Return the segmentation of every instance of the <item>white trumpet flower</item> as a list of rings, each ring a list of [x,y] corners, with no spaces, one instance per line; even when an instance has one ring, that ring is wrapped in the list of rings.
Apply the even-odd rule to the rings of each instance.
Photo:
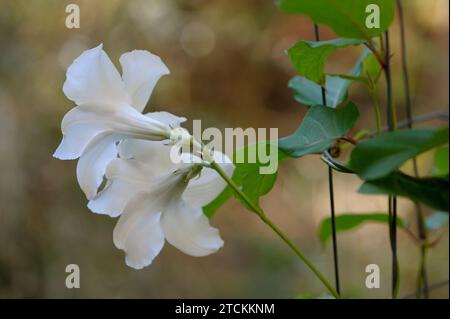
[[[121,215],[114,230],[113,239],[116,247],[126,252],[126,265],[138,269],[149,265],[162,249],[165,240],[183,252],[192,256],[205,256],[217,251],[224,244],[217,230],[210,225],[208,219],[203,213],[201,207],[211,202],[225,187],[226,183],[214,170],[204,166],[208,164],[198,157],[187,153],[182,154],[182,164],[175,164],[170,161],[170,146],[157,142],[137,140],[125,140],[119,146],[120,158],[112,160],[106,169],[107,185],[87,206],[94,212],[109,215],[113,217]],[[231,176],[235,168],[227,156],[217,151],[212,156],[220,161],[222,169]]]
[[[97,194],[97,190],[102,182],[106,167],[111,160],[117,157],[117,142],[126,138],[134,138],[150,140],[163,140],[170,139],[172,129],[180,125],[185,119],[166,112],[142,113],[154,87],[161,76],[169,74],[169,70],[159,57],[146,51],[136,50],[123,54],[120,58],[120,62],[123,72],[122,77],[100,45],[92,49],[83,52],[72,64],[68,69],[63,89],[64,94],[77,105],[65,115],[61,126],[63,134],[63,139],[54,154],[55,158],[66,160],[79,158],[77,166],[77,179],[87,198],[91,199]]]

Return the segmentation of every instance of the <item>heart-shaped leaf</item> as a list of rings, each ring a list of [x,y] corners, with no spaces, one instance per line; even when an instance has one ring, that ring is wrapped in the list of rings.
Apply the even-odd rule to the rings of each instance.
[[[388,224],[389,220],[389,215],[386,213],[380,213],[376,212],[374,213],[366,213],[362,214],[354,213],[348,213],[340,214],[335,217],[335,224],[337,232],[342,232],[351,230],[356,228],[364,223],[383,223]],[[319,230],[319,237],[322,243],[325,244],[332,234],[331,222],[331,218],[327,216],[321,223]],[[406,222],[397,216],[397,226],[402,228],[406,228]]]
[[[308,79],[321,85],[325,85],[325,79],[324,68],[325,62],[329,55],[339,48],[344,48],[350,46],[358,45],[362,43],[362,41],[357,39],[348,39],[340,38],[342,39],[337,39],[325,41],[310,41],[302,40],[287,50],[287,53],[290,58],[292,63],[299,74],[304,76]]]
[[[415,202],[420,202],[431,207],[439,210],[449,212],[449,181],[448,176],[444,178],[440,177],[433,177],[419,178],[410,176],[400,172],[396,171],[385,177],[375,180],[367,181],[360,187],[359,192],[366,194],[384,194],[394,196],[406,197]]]
[[[417,129],[388,132],[374,138],[359,143],[352,151],[349,165],[363,180],[371,180],[381,178],[393,172],[408,160],[424,152],[439,146],[448,142],[448,137],[449,131],[447,127],[443,129]]]
[[[353,103],[349,103],[342,108],[334,109],[320,105],[312,106],[308,111],[298,129],[292,135],[279,139],[279,148],[291,157],[298,157],[315,153],[321,153],[331,147],[336,140],[346,135],[354,125],[359,116],[357,108]]]
[[[254,203],[258,205],[260,197],[266,195],[273,187],[276,181],[277,175],[278,163],[286,157],[283,151],[279,149],[276,142],[266,141],[251,145],[237,151],[233,156],[233,161],[236,167],[232,177],[233,181],[238,185],[244,194]],[[203,207],[203,211],[206,216],[211,217],[228,199],[234,195],[234,191],[228,186],[210,203]],[[269,170],[266,169],[271,165],[277,165]],[[244,201],[243,205],[250,209]],[[259,154],[266,154],[262,156]]]
[[[283,11],[290,13],[308,15],[316,24],[324,24],[332,28],[338,35],[342,37],[364,39],[368,40],[373,37],[384,33],[388,28],[394,19],[395,5],[393,0],[277,0],[278,4]],[[379,25],[374,26],[372,22],[379,17]]]
[[[369,75],[374,82],[378,77],[381,70],[375,58],[369,49],[365,49],[348,75],[326,75],[325,91],[326,93],[326,102],[327,106],[334,108],[345,101],[347,99],[349,86],[356,81],[363,82],[367,82],[366,76],[369,77]],[[290,80],[288,85],[293,91],[295,100],[307,106],[318,105],[323,104],[322,95],[322,87],[316,83],[302,76],[295,76]]]

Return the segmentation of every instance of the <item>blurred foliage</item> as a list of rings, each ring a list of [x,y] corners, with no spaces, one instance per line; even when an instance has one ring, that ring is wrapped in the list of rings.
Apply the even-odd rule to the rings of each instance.
[[[216,213],[211,222],[220,229],[226,245],[217,254],[204,258],[192,258],[168,246],[150,267],[138,272],[125,266],[123,255],[112,243],[112,231],[116,220],[90,213],[86,207],[86,201],[76,182],[75,163],[55,160],[51,155],[61,139],[60,124],[62,117],[73,105],[61,91],[67,66],[84,50],[102,43],[116,66],[121,53],[135,49],[146,49],[162,57],[172,72],[158,83],[146,111],[165,110],[194,119],[202,119],[202,127],[278,127],[280,136],[286,136],[294,131],[305,111],[293,98],[287,82],[296,74],[283,52],[301,39],[313,39],[312,23],[303,17],[284,14],[271,1],[183,0],[77,0],[73,1],[37,0],[0,0],[0,297],[293,297],[304,294],[319,295],[323,292],[321,285],[284,245],[251,214],[234,201],[230,201]],[[326,168],[319,160],[306,157],[283,164],[273,191],[261,200],[261,204],[274,221],[293,238],[328,276],[332,276],[332,257],[329,249],[323,250],[317,237],[317,230],[321,220],[328,215]],[[448,110],[448,0],[409,0],[406,8],[408,47],[415,114]],[[339,235],[343,290],[348,297],[384,297],[390,288],[388,275],[382,277],[381,290],[367,290],[364,285],[366,264],[376,263],[383,269],[390,269],[387,229],[382,225],[365,225],[355,232]],[[356,177],[341,175],[335,181],[338,212],[353,211],[385,211],[385,199],[354,193],[360,183]],[[418,249],[408,236],[398,234],[403,293],[414,291]],[[430,254],[429,269],[431,283],[448,278],[448,231]],[[354,47],[336,51],[325,68],[329,74],[346,74],[361,53]],[[363,85],[356,84],[349,90],[361,113],[359,127],[373,126],[371,102]],[[398,28],[395,22],[392,31],[395,99],[401,119],[404,114],[401,78],[399,74]],[[81,271],[81,288],[73,291],[65,288],[65,266],[71,263],[79,264]],[[78,3],[81,10],[81,29],[65,28],[65,6],[70,3]],[[414,211],[411,203],[400,201],[399,213],[414,224]],[[419,156],[419,171],[429,172],[433,164],[433,154]],[[448,288],[433,291],[433,297],[448,297]],[[331,30],[323,29],[324,40],[336,37]]]

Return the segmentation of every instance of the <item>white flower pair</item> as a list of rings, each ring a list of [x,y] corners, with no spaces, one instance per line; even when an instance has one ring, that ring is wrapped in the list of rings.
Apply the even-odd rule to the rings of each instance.
[[[66,114],[62,122],[63,140],[55,152],[54,157],[66,160],[79,158],[77,166],[77,180],[89,201],[88,208],[94,212],[120,218],[115,228],[113,237],[115,245],[126,252],[126,263],[131,267],[139,269],[149,265],[162,248],[165,240],[182,251],[193,256],[206,256],[216,251],[224,244],[216,228],[211,227],[201,208],[213,200],[227,185],[214,170],[205,167],[205,162],[200,158],[191,154],[181,154],[181,163],[176,164],[171,161],[170,151],[174,136],[185,131],[178,126],[187,119],[164,112],[142,113],[154,87],[161,76],[170,72],[160,58],[146,51],[137,50],[123,54],[120,59],[123,72],[122,78],[100,45],[82,53],[67,70],[67,77],[63,87],[64,94],[78,105]],[[220,152],[214,152],[213,157],[218,158],[224,171],[231,175],[234,167],[230,160]],[[106,186],[98,192],[105,175],[107,179]]]

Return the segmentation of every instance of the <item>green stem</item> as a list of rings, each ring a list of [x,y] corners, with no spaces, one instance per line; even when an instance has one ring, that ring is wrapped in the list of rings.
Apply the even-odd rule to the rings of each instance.
[[[427,238],[427,234],[425,226],[425,223],[422,210],[419,203],[415,203],[416,207],[416,218],[417,218],[420,242],[420,256],[419,269],[417,277],[417,290],[418,294],[417,297],[420,298],[421,292],[423,290],[425,299],[429,298],[428,284],[427,267],[426,268],[427,261],[428,243]]]
[[[369,93],[372,99],[374,107],[376,124],[376,129],[377,135],[380,135],[382,131],[381,116],[381,110],[379,101],[376,94],[376,88],[369,76],[369,82],[368,87]]]
[[[323,275],[306,256],[278,227],[269,220],[265,214],[259,215],[259,216],[271,229],[275,231],[280,238],[294,251],[318,278],[326,287],[333,296],[338,299],[341,297],[333,287]]]
[[[240,199],[246,203],[250,209],[256,213],[263,222],[267,225],[280,237],[313,272],[335,298],[339,299],[340,296],[333,287],[324,276],[313,264],[307,257],[273,222],[269,219],[261,208],[250,200],[246,194],[242,192],[238,186],[234,182],[223,170],[214,160],[210,155],[209,150],[203,146],[202,150],[202,154],[206,157],[204,158],[209,161],[212,168],[216,170],[217,172],[227,183],[234,191],[238,195]]]
[[[420,265],[419,272],[417,278],[417,297],[420,298],[422,290],[423,290],[424,294],[424,298],[427,299],[429,298],[429,290],[427,278],[427,274],[426,263],[428,247],[426,242],[422,242],[421,245],[420,250],[421,254],[420,259]]]

